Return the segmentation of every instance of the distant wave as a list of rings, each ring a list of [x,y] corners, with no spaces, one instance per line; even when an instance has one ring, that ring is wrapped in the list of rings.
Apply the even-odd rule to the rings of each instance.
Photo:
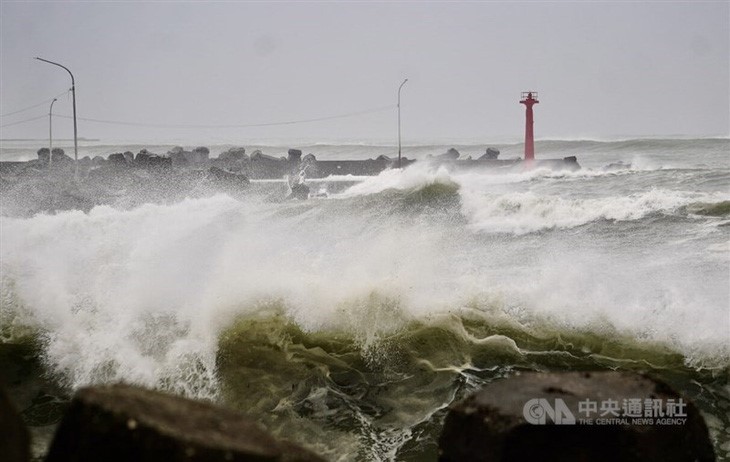
[[[573,172],[558,172],[540,169],[524,172],[497,174],[462,173],[452,174],[444,168],[434,169],[415,166],[404,171],[387,171],[376,177],[370,177],[339,194],[333,198],[350,198],[384,193],[388,191],[403,191],[404,199],[418,195],[433,197],[434,185],[440,185],[439,194],[459,194],[461,209],[472,229],[485,232],[522,234],[556,228],[573,228],[600,220],[623,221],[639,220],[652,214],[659,213],[670,216],[687,216],[687,210],[706,215],[725,213],[726,203],[730,195],[718,193],[708,194],[676,191],[651,187],[645,192],[596,198],[584,197],[569,197],[514,191],[502,193],[484,191],[485,185],[495,186],[553,178],[560,179],[602,177],[613,177],[634,172],[630,171],[622,173],[588,170]],[[699,208],[685,208],[700,201],[709,205]],[[394,197],[389,201],[401,200]]]

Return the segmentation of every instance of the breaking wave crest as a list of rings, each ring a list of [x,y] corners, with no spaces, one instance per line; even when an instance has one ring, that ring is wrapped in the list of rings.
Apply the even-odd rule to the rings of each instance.
[[[671,332],[644,332],[647,340],[667,341],[690,355],[695,348],[716,357],[723,333],[717,327],[722,316],[722,294],[712,290],[671,307],[663,297],[645,298],[646,286],[633,285],[621,277],[614,284],[602,276],[591,276],[590,261],[564,247],[558,260],[548,240],[544,251],[523,255],[531,260],[532,286],[522,287],[514,281],[523,270],[502,267],[520,241],[484,246],[480,237],[461,228],[452,213],[424,228],[420,214],[368,214],[356,208],[346,215],[316,204],[243,204],[223,195],[207,199],[190,200],[171,206],[146,205],[127,212],[99,206],[89,213],[70,212],[19,219],[2,218],[2,324],[0,332],[7,340],[28,328],[42,336],[47,362],[63,373],[71,387],[99,381],[125,380],[152,386],[175,387],[181,377],[196,377],[196,388],[178,391],[198,396],[214,396],[216,388],[214,360],[218,333],[229,317],[241,314],[241,306],[252,310],[262,300],[283,300],[311,330],[340,317],[337,307],[368,296],[374,291],[394,300],[416,320],[458,308],[467,297],[503,296],[507,305],[528,312],[543,310],[576,323],[575,310],[583,310],[594,321],[604,318],[621,329],[640,324],[653,309],[667,311],[663,322]],[[614,204],[585,203],[578,207],[568,199],[540,199],[528,192],[494,200],[478,209],[471,208],[462,187],[438,181],[439,186],[418,187],[396,201],[444,205],[459,192],[470,226],[519,232],[538,228],[530,220],[540,221],[540,227],[582,224],[590,217],[629,219],[658,210],[671,210],[683,204],[685,198],[652,192]],[[707,344],[671,323],[704,302]],[[631,314],[612,304],[618,301],[644,307]],[[672,287],[689,287],[697,282],[673,277]],[[612,291],[611,298],[589,297],[585,291]],[[574,271],[551,269],[552,264],[569,261]],[[631,278],[631,262],[615,268]],[[647,281],[661,294],[665,281]],[[334,201],[329,205],[351,208],[352,204]]]
[[[493,233],[510,233],[518,235],[557,228],[561,229],[577,227],[601,220],[610,221],[634,221],[657,214],[667,217],[686,217],[690,212],[711,216],[725,215],[729,194],[686,192],[651,187],[636,193],[612,196],[592,197],[579,194],[547,194],[531,191],[529,185],[534,180],[560,180],[598,176],[616,176],[614,172],[583,171],[573,172],[557,172],[546,169],[514,173],[492,174],[453,174],[442,168],[432,169],[425,166],[417,166],[402,171],[387,171],[376,177],[366,179],[334,197],[339,198],[353,198],[401,191],[407,199],[425,196],[432,198],[435,191],[445,195],[459,194],[461,210],[472,230]],[[505,190],[504,186],[525,182],[528,186],[525,191]],[[694,204],[705,204],[698,207]]]
[[[278,298],[232,309],[222,316],[209,345],[197,339],[191,322],[184,328],[186,314],[145,315],[132,327],[119,322],[116,330],[87,331],[80,342],[88,351],[64,348],[68,360],[58,363],[60,350],[52,345],[69,332],[34,331],[51,374],[72,374],[82,384],[121,380],[217,400],[257,418],[274,434],[302,443],[331,460],[384,460],[436,457],[438,436],[447,406],[485,384],[519,370],[574,370],[619,369],[645,372],[669,382],[691,397],[704,411],[713,413],[716,406],[730,405],[730,400],[721,394],[730,374],[730,359],[726,356],[688,358],[664,343],[644,340],[619,332],[608,323],[595,320],[590,327],[575,328],[548,317],[528,315],[506,305],[499,297],[470,299],[446,312],[417,317],[400,299],[374,292],[338,303],[326,320],[316,319]],[[712,433],[719,434],[730,422],[721,416],[717,421],[709,420]],[[156,362],[156,380],[150,382],[149,367]],[[79,329],[97,329],[89,323]],[[177,369],[168,368],[177,361]],[[102,363],[110,370],[101,371]]]
[[[440,168],[417,167],[337,184],[337,191],[316,200],[276,203],[255,198],[239,201],[223,195],[187,200],[168,205],[148,204],[125,210],[106,207],[21,218],[0,217],[0,273],[0,343],[33,347],[48,374],[70,391],[86,384],[124,381],[219,401],[259,416],[274,433],[290,435],[334,460],[384,460],[435,457],[437,433],[447,405],[480,385],[519,369],[538,370],[624,369],[650,371],[695,399],[706,414],[718,448],[726,444],[730,350],[727,341],[727,193],[664,187],[653,171],[456,173]],[[725,182],[722,171],[712,182]]]

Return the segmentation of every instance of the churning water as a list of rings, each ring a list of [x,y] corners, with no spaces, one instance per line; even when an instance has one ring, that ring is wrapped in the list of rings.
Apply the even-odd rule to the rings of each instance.
[[[317,184],[321,196],[307,201],[274,202],[258,195],[240,201],[221,194],[170,203],[123,207],[115,205],[23,217],[1,216],[2,305],[0,309],[0,342],[26,344],[43,365],[43,371],[68,392],[87,384],[125,381],[216,401],[259,418],[273,433],[304,444],[333,460],[433,460],[445,407],[481,385],[519,370],[560,370],[617,369],[645,371],[668,382],[696,401],[707,420],[719,457],[730,455],[730,142],[726,139],[698,140],[558,141],[538,143],[538,157],[577,156],[584,169],[574,172],[532,171],[454,173],[422,163],[369,178],[339,178]],[[326,158],[376,157],[383,148],[360,146],[315,146],[307,149]],[[427,146],[408,151],[418,156],[443,153],[445,146]],[[504,146],[503,158],[517,153],[519,146]],[[462,154],[482,148],[457,145]]]

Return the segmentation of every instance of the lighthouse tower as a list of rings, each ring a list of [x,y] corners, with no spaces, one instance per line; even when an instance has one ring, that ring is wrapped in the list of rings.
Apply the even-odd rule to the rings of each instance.
[[[536,91],[521,92],[521,99],[520,103],[526,105],[526,116],[525,139],[525,146],[524,159],[526,162],[530,162],[534,160],[534,149],[533,120],[533,111],[532,106],[540,102],[537,100],[538,94]]]

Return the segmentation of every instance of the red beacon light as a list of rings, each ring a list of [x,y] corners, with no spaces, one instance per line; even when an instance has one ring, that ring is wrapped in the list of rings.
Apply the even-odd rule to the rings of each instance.
[[[538,99],[538,93],[535,91],[527,91],[521,93],[521,98],[520,103],[526,105],[526,116],[525,139],[525,146],[524,159],[526,162],[530,162],[534,160],[534,140],[533,127],[534,123],[533,118],[533,112],[532,105],[539,103]]]

